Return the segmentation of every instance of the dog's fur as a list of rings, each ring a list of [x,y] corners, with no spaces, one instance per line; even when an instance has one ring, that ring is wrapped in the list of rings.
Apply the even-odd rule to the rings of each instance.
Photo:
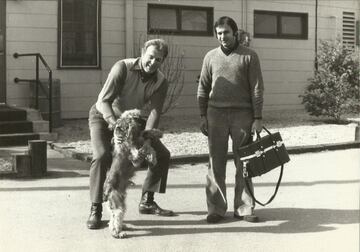
[[[162,132],[156,129],[148,130],[144,130],[145,127],[143,121],[140,117],[140,111],[135,109],[131,110],[125,111],[117,121],[114,131],[113,141],[114,147],[112,164],[107,176],[104,186],[104,201],[108,201],[108,205],[111,212],[109,224],[110,231],[113,237],[118,238],[122,238],[126,237],[126,233],[122,230],[127,227],[123,223],[124,216],[126,209],[125,198],[126,200],[126,190],[131,183],[130,180],[133,176],[135,172],[135,168],[145,165],[155,166],[157,162],[155,150],[151,146],[151,140],[157,139],[162,137]]]

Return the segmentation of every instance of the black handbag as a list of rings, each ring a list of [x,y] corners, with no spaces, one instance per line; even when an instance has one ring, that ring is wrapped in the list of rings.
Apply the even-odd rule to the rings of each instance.
[[[284,164],[290,161],[290,159],[284,144],[281,137],[280,133],[278,132],[272,134],[269,130],[264,127],[262,128],[269,134],[263,137],[258,134],[257,140],[245,146],[238,148],[238,157],[243,165],[242,170],[244,179],[245,179],[247,189],[254,200],[259,204],[263,206],[267,205],[274,199],[276,195],[281,182],[282,177],[283,173],[283,168]],[[279,177],[274,194],[271,197],[266,203],[262,203],[257,200],[254,195],[249,185],[249,179],[253,177],[260,176],[278,167],[281,167],[281,169]]]

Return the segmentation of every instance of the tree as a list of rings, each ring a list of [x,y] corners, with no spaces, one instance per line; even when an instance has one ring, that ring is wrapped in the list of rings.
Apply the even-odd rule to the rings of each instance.
[[[310,84],[306,88],[304,94],[300,96],[307,112],[311,115],[318,116],[327,116],[339,121],[344,114],[353,113],[359,113],[360,106],[359,95],[359,55],[356,54],[353,49],[342,44],[340,38],[335,39],[337,40],[322,40],[320,43],[318,58],[318,70],[314,70],[314,77],[309,79]]]

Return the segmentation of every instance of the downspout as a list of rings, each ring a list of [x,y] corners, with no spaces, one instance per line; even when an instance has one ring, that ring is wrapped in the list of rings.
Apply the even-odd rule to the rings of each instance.
[[[241,2],[242,18],[242,25],[241,29],[247,32],[248,32],[247,29],[247,0],[242,0]]]
[[[126,58],[134,57],[134,48],[133,50],[134,44],[134,25],[133,4],[133,0],[125,0],[125,54]]]
[[[314,64],[316,72],[318,69],[318,64],[317,47],[318,49],[317,43],[318,37],[317,39],[318,35],[318,0],[315,0],[315,60]]]

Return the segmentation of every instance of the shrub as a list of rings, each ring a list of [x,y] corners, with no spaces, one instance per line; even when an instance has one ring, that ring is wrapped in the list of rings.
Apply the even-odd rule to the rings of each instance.
[[[314,77],[309,79],[310,84],[306,88],[304,94],[300,96],[307,112],[311,115],[318,116],[326,116],[336,120],[336,121],[340,121],[342,115],[350,113],[359,113],[360,106],[359,97],[359,57],[352,48],[344,46],[341,42],[339,38],[335,40],[324,40],[320,41],[318,60],[318,70],[314,70]]]

